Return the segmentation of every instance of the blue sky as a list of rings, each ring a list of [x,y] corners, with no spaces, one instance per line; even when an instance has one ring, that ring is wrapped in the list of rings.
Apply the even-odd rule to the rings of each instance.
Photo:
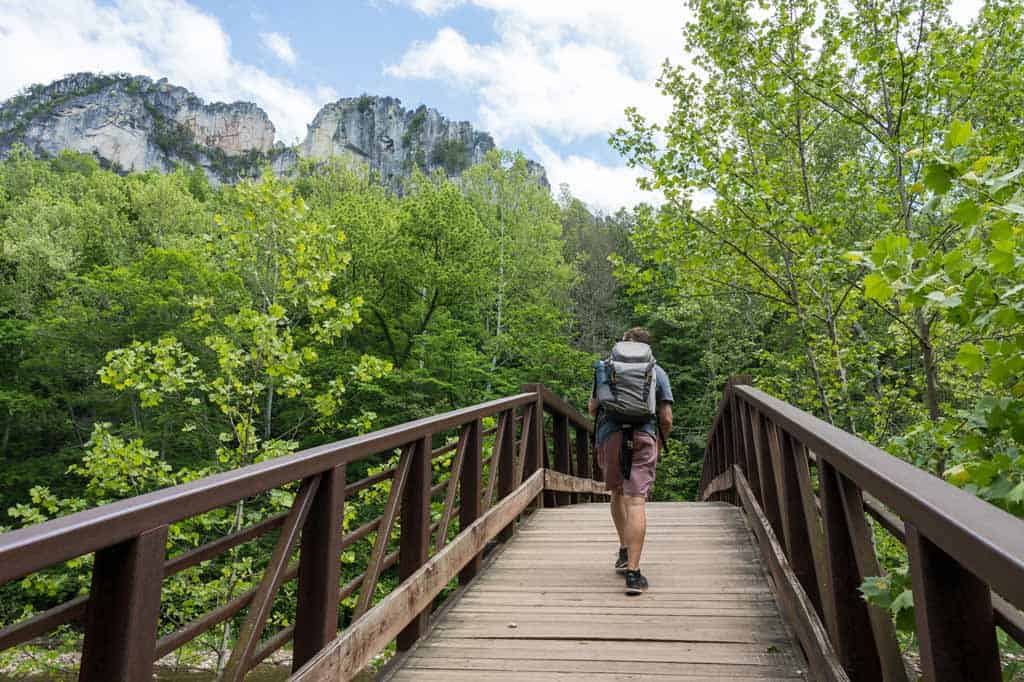
[[[0,0],[0,100],[33,83],[49,82],[74,71],[130,72],[165,78],[190,89],[208,101],[254,101],[267,111],[281,139],[289,144],[303,137],[316,112],[327,102],[364,93],[398,96],[408,108],[425,104],[491,133],[501,147],[520,150],[545,166],[555,191],[562,182],[593,208],[611,211],[643,201],[659,201],[635,187],[636,174],[606,145],[610,132],[624,123],[623,109],[632,105],[652,120],[663,120],[671,105],[653,86],[665,59],[686,65],[681,31],[689,15],[684,0],[313,0],[289,2],[253,0]],[[981,0],[951,0],[953,16],[963,21],[974,15]]]

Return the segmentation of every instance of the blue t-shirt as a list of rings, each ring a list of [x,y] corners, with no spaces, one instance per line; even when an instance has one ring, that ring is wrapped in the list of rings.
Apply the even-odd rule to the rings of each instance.
[[[673,403],[674,401],[669,379],[667,374],[660,365],[655,365],[656,389],[656,400],[659,406],[663,403]],[[613,433],[621,430],[621,425],[613,419],[603,415],[599,415],[599,421],[596,434],[596,443],[600,444]],[[656,419],[639,427],[644,431],[650,434],[657,440],[658,425]],[[596,396],[596,384],[592,390],[592,397]]]

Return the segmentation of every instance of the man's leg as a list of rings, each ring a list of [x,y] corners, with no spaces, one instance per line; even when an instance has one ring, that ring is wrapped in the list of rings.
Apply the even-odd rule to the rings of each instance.
[[[620,492],[612,492],[610,505],[612,518],[618,535],[620,547],[626,547],[626,538],[625,531],[627,518],[626,515],[625,496]]]
[[[624,543],[628,550],[628,570],[638,570],[646,532],[646,523],[645,496],[628,496],[622,495],[626,518],[623,536]]]

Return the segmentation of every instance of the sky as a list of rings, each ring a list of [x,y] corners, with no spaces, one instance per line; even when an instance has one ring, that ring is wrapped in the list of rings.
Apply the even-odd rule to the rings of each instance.
[[[668,115],[671,103],[654,88],[664,59],[685,64],[682,30],[688,16],[684,0],[296,0],[287,2],[224,0],[0,0],[0,101],[29,85],[49,82],[78,71],[126,72],[166,78],[210,101],[253,101],[265,109],[276,127],[278,138],[289,145],[303,138],[317,111],[326,103],[364,93],[399,97],[408,109],[425,104],[451,119],[464,120],[491,133],[500,147],[519,151],[544,164],[555,192],[563,182],[593,209],[607,211],[659,199],[636,188],[636,175],[608,145],[609,132],[624,124],[624,109],[631,105],[656,122]],[[980,0],[954,0],[954,15],[972,16]]]

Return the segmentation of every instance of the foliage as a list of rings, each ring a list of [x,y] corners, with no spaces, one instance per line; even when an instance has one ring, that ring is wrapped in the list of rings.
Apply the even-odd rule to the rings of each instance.
[[[688,370],[700,369],[705,388],[700,409],[706,415],[728,374],[751,373],[758,385],[1017,515],[1024,515],[1024,398],[1022,340],[1022,152],[1016,110],[1024,93],[1018,61],[1024,52],[1023,6],[1018,2],[988,1],[967,27],[954,22],[942,0],[888,2],[690,0],[693,19],[684,30],[691,64],[666,64],[658,86],[674,105],[665,122],[651,122],[629,109],[629,124],[611,137],[630,164],[649,171],[640,183],[665,195],[664,206],[637,210],[630,253],[616,259],[616,273],[640,311],[662,320],[693,322],[704,352]],[[882,554],[889,573],[865,580],[863,593],[905,626],[913,625],[902,550],[885,543]]]
[[[445,170],[448,175],[453,176],[460,174],[471,165],[472,159],[464,141],[459,138],[446,138],[435,145],[431,153],[430,162],[432,166],[439,166]]]
[[[465,188],[440,175],[415,174],[397,196],[341,161],[303,165],[293,181],[266,177],[231,187],[211,187],[200,168],[121,176],[102,169],[89,157],[69,153],[46,162],[18,148],[0,166],[0,508],[8,510],[7,525],[21,526],[334,440],[513,392],[523,383],[543,380],[578,399],[589,386],[588,355],[570,348],[572,257],[564,248],[559,208],[528,173],[522,157],[496,156]],[[165,580],[159,633],[168,634],[254,586],[273,540],[272,534]],[[289,507],[296,489],[292,485],[171,525],[167,554],[176,555]],[[89,587],[88,556],[0,588],[0,620],[8,625],[79,594]],[[78,648],[80,631],[65,627],[44,644],[20,647],[0,660],[4,670],[57,671],[64,652]],[[241,619],[238,615],[178,651],[181,663],[213,655],[221,666]],[[388,482],[362,491],[357,504],[346,505],[345,529],[353,529],[381,512]],[[270,627],[288,625],[295,606],[294,584],[288,583],[275,602]],[[373,534],[342,556],[345,581],[363,571]],[[387,468],[395,452],[349,466],[352,479]],[[491,182],[500,189],[500,209],[485,198]],[[382,575],[381,592],[396,584],[393,570]],[[500,328],[495,323],[499,287],[502,291]],[[439,482],[445,475],[443,458],[435,463]],[[492,254],[506,252],[503,270]]]

